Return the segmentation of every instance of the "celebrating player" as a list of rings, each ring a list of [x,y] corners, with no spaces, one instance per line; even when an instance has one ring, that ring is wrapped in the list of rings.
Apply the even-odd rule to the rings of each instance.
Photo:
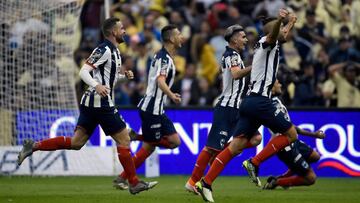
[[[267,179],[267,183],[264,185],[263,189],[273,189],[278,186],[282,186],[283,188],[287,188],[290,186],[295,186],[310,185],[314,184],[316,179],[316,175],[310,166],[309,163],[317,162],[320,158],[320,155],[305,143],[301,140],[297,140],[277,153],[278,158],[288,166],[289,170],[282,175],[277,177],[271,176]],[[282,92],[281,88],[281,84],[277,79],[272,89],[272,100],[273,104],[277,109],[279,111],[283,111],[286,119],[290,121],[290,117],[286,108],[278,97]],[[311,132],[296,127],[297,133],[308,136],[321,139],[325,138],[325,134],[321,131]],[[273,134],[273,136],[277,136],[277,134]]]
[[[136,169],[141,166],[141,165],[146,159],[154,151],[156,146],[173,149],[180,145],[180,139],[171,120],[165,115],[164,108],[164,104],[168,96],[174,103],[179,104],[181,101],[181,97],[178,93],[173,93],[170,89],[174,81],[176,69],[173,60],[177,49],[181,48],[183,40],[183,37],[177,27],[173,25],[166,25],[161,31],[161,35],[163,42],[163,48],[157,52],[152,61],[148,77],[148,84],[146,93],[138,105],[141,119],[142,121],[142,129],[143,135],[140,135],[135,139],[143,141],[142,147],[133,157]],[[127,171],[123,171],[114,181],[114,186],[119,189],[127,189],[127,181],[130,177]]]
[[[125,75],[120,74],[121,62],[120,53],[116,46],[123,42],[123,38],[126,33],[122,23],[118,18],[110,18],[105,20],[102,26],[102,31],[105,37],[105,41],[96,48],[94,50],[81,69],[79,74],[81,78],[89,87],[82,97],[80,105],[80,114],[77,125],[75,129],[75,133],[73,137],[65,137],[65,136],[48,139],[37,142],[30,140],[25,140],[21,151],[18,157],[18,164],[20,165],[26,157],[30,156],[33,152],[40,151],[51,151],[60,149],[79,150],[86,144],[97,125],[100,124],[106,135],[110,135],[117,143],[117,150],[119,159],[124,169],[128,175],[128,179],[130,184],[129,190],[132,195],[154,187],[158,182],[145,182],[138,179],[134,163],[131,156],[130,147],[130,138],[124,121],[114,106],[112,99],[113,87],[117,80],[125,78],[132,79],[134,74],[130,71],[125,72]],[[93,77],[90,74],[92,71]]]
[[[214,118],[212,127],[210,131],[206,145],[199,155],[192,174],[185,186],[188,191],[193,191],[196,193],[200,193],[205,201],[213,202],[214,200],[211,193],[211,184],[217,177],[224,168],[223,160],[226,159],[230,160],[234,156],[230,156],[229,153],[238,154],[245,148],[258,145],[261,141],[261,136],[258,132],[250,139],[240,137],[236,137],[230,142],[229,147],[225,146],[232,135],[238,121],[240,103],[246,92],[246,86],[245,76],[249,74],[251,70],[251,66],[246,69],[240,56],[240,52],[244,49],[247,41],[246,34],[241,26],[237,25],[234,25],[227,28],[224,36],[229,45],[223,55],[222,59],[223,91],[214,111]],[[201,181],[199,181],[205,170],[207,163],[212,159],[214,160],[210,167],[209,171]],[[242,148],[238,148],[236,152],[231,150],[241,143],[245,143]],[[221,150],[223,150],[222,155],[218,155]]]

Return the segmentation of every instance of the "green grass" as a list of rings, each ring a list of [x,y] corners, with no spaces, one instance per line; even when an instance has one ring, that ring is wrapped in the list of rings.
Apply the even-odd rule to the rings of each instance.
[[[54,203],[68,203],[72,202],[81,203],[97,202],[136,203],[190,203],[203,202],[200,197],[186,192],[183,187],[188,177],[183,176],[164,176],[153,179],[160,181],[159,185],[150,191],[147,191],[134,196],[130,195],[128,191],[120,191],[112,188],[112,177],[36,177],[20,176],[8,177],[0,176],[0,203],[12,202],[37,203],[43,202]],[[289,190],[277,189],[273,191],[262,191],[249,182],[248,177],[219,177],[213,185],[213,193],[215,201],[221,203],[228,203],[232,202],[241,203],[312,203],[360,203],[360,178],[320,178],[314,186],[292,188]]]

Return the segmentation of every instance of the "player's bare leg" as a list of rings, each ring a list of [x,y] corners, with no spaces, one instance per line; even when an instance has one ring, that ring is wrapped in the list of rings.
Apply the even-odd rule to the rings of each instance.
[[[22,162],[35,151],[52,151],[62,149],[67,149],[78,150],[82,148],[85,145],[89,138],[89,136],[86,132],[86,130],[79,126],[76,127],[75,133],[73,137],[68,137],[62,136],[48,139],[37,142],[35,142],[31,139],[25,140],[24,141],[22,150],[19,153],[17,162],[20,166]]]
[[[124,169],[124,170],[128,176],[128,180],[130,184],[129,188],[129,192],[132,194],[136,194],[143,191],[153,188],[157,183],[156,181],[152,182],[148,182],[140,181],[136,175],[136,170],[135,165],[132,158],[130,150],[130,138],[128,134],[128,130],[125,128],[120,131],[110,136],[116,141],[117,145],[118,156],[121,163]]]

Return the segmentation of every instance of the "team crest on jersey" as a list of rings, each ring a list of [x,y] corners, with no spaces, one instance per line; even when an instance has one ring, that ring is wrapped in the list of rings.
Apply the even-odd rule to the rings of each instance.
[[[230,62],[231,60],[231,65],[232,67],[237,66],[239,65],[238,56],[236,55],[232,55],[234,56],[231,56]]]
[[[91,55],[87,61],[89,62],[87,63],[93,64],[97,62],[102,56],[103,54],[100,49],[96,49]]]
[[[160,74],[162,75],[166,75],[168,67],[168,63],[164,60],[162,60],[161,63],[161,69]]]

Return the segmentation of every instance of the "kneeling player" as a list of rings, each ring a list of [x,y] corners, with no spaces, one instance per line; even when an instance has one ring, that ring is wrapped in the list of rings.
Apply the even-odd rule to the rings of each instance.
[[[290,186],[295,186],[310,185],[314,184],[316,179],[316,175],[308,163],[313,163],[318,161],[320,159],[320,155],[309,146],[300,140],[297,140],[277,153],[278,158],[287,165],[289,169],[286,173],[277,177],[271,176],[267,179],[267,183],[264,185],[263,189],[273,189],[279,186],[286,188]],[[289,120],[290,120],[289,116],[288,116],[286,107],[282,104],[280,100],[277,96],[281,94],[281,85],[277,79],[272,89],[273,96],[272,101],[279,111],[283,111]],[[310,132],[296,127],[296,133],[312,137],[322,139],[326,136],[322,131]]]

